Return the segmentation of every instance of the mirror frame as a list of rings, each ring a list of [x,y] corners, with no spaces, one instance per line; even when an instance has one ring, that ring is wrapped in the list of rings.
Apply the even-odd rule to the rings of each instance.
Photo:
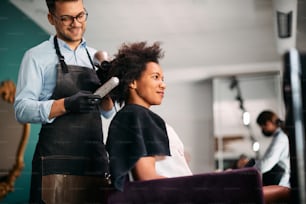
[[[29,137],[30,133],[30,125],[31,124],[28,123],[24,124],[20,124],[23,125],[23,130],[16,154],[15,162],[12,168],[4,179],[4,180],[0,182],[0,200],[4,198],[8,193],[13,191],[16,179],[19,177],[24,167],[24,154]],[[3,100],[13,105],[15,96],[16,87],[13,81],[9,80],[7,80],[0,83],[0,93]]]

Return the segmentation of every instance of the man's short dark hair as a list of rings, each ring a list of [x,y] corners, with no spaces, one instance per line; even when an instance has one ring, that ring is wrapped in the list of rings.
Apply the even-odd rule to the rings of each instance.
[[[55,11],[55,3],[58,2],[64,2],[75,1],[79,1],[77,0],[46,0],[46,2],[48,9],[50,13],[54,13]]]

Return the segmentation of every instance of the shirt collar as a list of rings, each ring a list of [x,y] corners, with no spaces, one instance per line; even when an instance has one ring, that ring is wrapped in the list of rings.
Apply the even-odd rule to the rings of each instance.
[[[58,38],[57,37],[58,41],[59,47],[63,47],[64,48],[72,51],[66,42]],[[81,48],[86,48],[86,41],[83,37],[82,39],[82,42],[80,44],[77,48],[78,50],[81,46]],[[49,40],[53,45],[53,38],[56,36],[52,35],[51,35],[49,39]]]

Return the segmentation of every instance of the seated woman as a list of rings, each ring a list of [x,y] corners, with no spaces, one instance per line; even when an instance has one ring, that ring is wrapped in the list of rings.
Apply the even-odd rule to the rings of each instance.
[[[149,109],[153,105],[160,105],[164,96],[166,86],[162,69],[159,64],[159,59],[163,57],[163,53],[158,42],[150,46],[145,42],[126,44],[122,45],[111,64],[110,75],[119,77],[120,83],[111,93],[111,97],[121,105],[125,106],[117,113],[111,122],[109,129],[106,145],[110,160],[110,169],[114,186],[119,190],[123,190],[124,183],[127,178],[131,180],[146,180],[170,177],[184,176],[192,174],[184,156],[184,148],[182,143],[172,127],[165,123],[163,119]]]
[[[114,101],[118,102],[123,107],[114,117],[109,127],[106,148],[109,154],[112,183],[116,189],[123,191],[125,182],[129,180],[147,180],[192,175],[185,158],[183,145],[173,128],[167,124],[162,118],[150,110],[151,105],[160,105],[164,96],[166,87],[162,69],[159,64],[159,59],[163,57],[163,53],[158,42],[150,46],[145,42],[138,42],[140,43],[123,44],[111,62],[111,67],[108,75],[119,77],[120,83],[110,94]],[[264,198],[267,203],[279,201],[279,191],[274,188],[267,188],[263,187]]]

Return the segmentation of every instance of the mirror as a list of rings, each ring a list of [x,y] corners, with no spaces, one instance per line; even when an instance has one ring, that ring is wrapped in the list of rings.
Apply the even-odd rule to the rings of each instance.
[[[16,121],[14,113],[14,108],[13,106],[16,88],[14,82],[9,80],[1,82],[0,87],[0,130],[1,128],[0,140],[0,200],[6,196],[10,192],[14,190],[14,185],[17,178],[21,173],[24,166],[24,154],[30,131],[30,124],[21,124]]]
[[[214,125],[215,147],[215,159],[216,169],[224,170],[231,168],[238,168],[233,165],[243,154],[249,158],[260,158],[263,154],[270,143],[271,138],[263,137],[260,129],[256,123],[256,119],[259,113],[264,110],[267,109],[274,111],[283,119],[285,111],[284,111],[281,88],[281,76],[279,72],[270,72],[272,73],[250,74],[226,77],[215,78],[213,82],[214,86]]]

